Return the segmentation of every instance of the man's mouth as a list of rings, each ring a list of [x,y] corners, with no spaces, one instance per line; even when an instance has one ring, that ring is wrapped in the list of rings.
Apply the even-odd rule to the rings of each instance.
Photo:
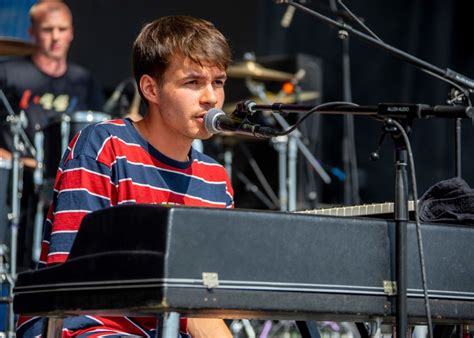
[[[206,114],[206,113],[198,115],[195,117],[195,118],[200,121],[203,121]]]

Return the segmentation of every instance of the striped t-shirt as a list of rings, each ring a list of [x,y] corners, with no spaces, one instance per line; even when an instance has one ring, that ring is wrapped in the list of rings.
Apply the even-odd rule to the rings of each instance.
[[[128,203],[171,204],[221,208],[233,208],[233,192],[228,175],[223,167],[211,158],[191,148],[188,162],[176,161],[162,154],[143,139],[128,119],[107,121],[87,127],[74,137],[62,159],[56,177],[53,202],[47,215],[39,267],[42,267],[66,261],[84,215],[100,209]],[[88,336],[97,333],[101,335],[130,333],[134,335],[145,336],[152,334],[157,321],[153,318],[82,316],[69,318],[64,321],[63,337],[81,333]],[[36,336],[41,333],[42,321],[38,318],[29,318],[21,317],[18,323],[17,336]]]

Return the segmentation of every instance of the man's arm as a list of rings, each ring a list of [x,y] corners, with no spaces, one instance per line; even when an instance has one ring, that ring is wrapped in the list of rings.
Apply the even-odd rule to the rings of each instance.
[[[27,157],[24,157],[20,158],[20,161],[24,166],[32,168],[36,168],[36,165],[37,163],[35,159]],[[12,153],[9,151],[3,148],[0,148],[0,159],[11,160],[12,158]]]
[[[230,331],[225,323],[222,319],[200,318],[188,318],[188,328],[189,332],[193,338],[232,338]]]

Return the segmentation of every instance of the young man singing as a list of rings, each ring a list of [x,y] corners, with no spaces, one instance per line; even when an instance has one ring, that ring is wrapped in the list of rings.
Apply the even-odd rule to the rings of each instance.
[[[73,139],[61,162],[56,178],[53,204],[47,219],[41,261],[43,265],[60,264],[66,260],[83,218],[88,213],[103,208],[128,203],[176,204],[197,206],[233,208],[233,192],[228,176],[223,167],[207,156],[190,147],[194,139],[206,139],[211,136],[204,128],[203,117],[210,108],[222,108],[227,65],[230,61],[230,49],[223,35],[208,21],[185,16],[170,16],[154,21],[143,28],[133,45],[133,64],[134,74],[142,96],[148,106],[148,112],[142,120],[133,123],[130,119],[108,121],[86,128]],[[64,320],[63,337],[76,336],[135,335],[148,337],[155,334],[156,320],[152,318],[81,316]],[[182,336],[189,334],[193,337],[232,337],[223,320],[217,319],[186,319],[182,321]],[[41,334],[42,329],[41,319],[21,318],[17,332],[20,336]]]

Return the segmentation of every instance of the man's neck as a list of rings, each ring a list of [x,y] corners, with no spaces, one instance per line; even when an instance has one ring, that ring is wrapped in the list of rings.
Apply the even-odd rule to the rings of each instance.
[[[67,69],[67,65],[66,58],[56,59],[47,56],[43,54],[36,54],[32,56],[33,63],[43,72],[50,76],[55,77],[59,77],[65,74]]]
[[[150,113],[143,119],[134,123],[137,130],[142,137],[156,149],[166,156],[174,160],[182,162],[189,160],[188,156],[193,140],[177,139],[166,133],[170,131],[165,128],[161,128],[162,126],[159,122],[151,121]]]

